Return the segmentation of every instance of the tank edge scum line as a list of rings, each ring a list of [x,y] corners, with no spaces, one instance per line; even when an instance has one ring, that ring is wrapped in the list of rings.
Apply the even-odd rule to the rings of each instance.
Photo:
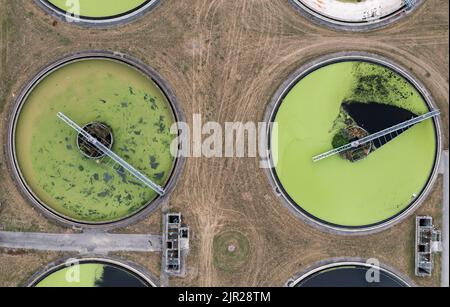
[[[159,5],[161,0],[146,0],[140,5],[125,12],[124,12],[110,16],[100,17],[78,16],[74,16],[71,14],[49,2],[49,0],[33,0],[36,4],[49,14],[54,17],[60,20],[68,22],[85,27],[97,27],[101,28],[106,27],[106,28],[116,26],[124,25],[144,16],[148,12],[152,10]]]

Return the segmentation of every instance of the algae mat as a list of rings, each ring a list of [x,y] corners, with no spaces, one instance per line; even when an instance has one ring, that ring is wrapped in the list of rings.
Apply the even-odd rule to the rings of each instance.
[[[348,61],[329,65],[316,70],[300,80],[285,97],[274,116],[274,121],[278,123],[278,135],[272,135],[272,143],[277,140],[279,146],[273,149],[274,161],[278,161],[273,171],[281,184],[287,197],[307,214],[325,223],[348,227],[361,227],[382,223],[404,211],[421,194],[429,179],[434,166],[437,148],[435,125],[431,120],[414,126],[372,153],[364,160],[354,163],[337,156],[313,163],[312,157],[332,149],[332,139],[342,127],[342,104],[349,101],[395,105],[416,114],[422,114],[429,111],[428,105],[417,90],[405,79],[387,68],[372,63]]]
[[[146,0],[80,0],[76,2],[80,4],[79,5],[80,15],[85,17],[94,18],[109,18],[114,16],[123,15],[128,13],[144,5],[150,1]],[[75,1],[59,0],[48,0],[49,3],[61,10],[67,12],[72,12],[73,9],[75,9]]]
[[[26,99],[17,119],[15,142],[17,160],[22,176],[37,198],[54,212],[72,220],[90,223],[101,223],[117,221],[138,212],[157,197],[156,193],[142,184],[132,176],[107,159],[96,161],[83,157],[77,147],[77,133],[55,116],[59,112],[63,112],[81,126],[94,122],[103,122],[113,129],[114,143],[112,150],[159,185],[164,186],[170,178],[175,162],[170,152],[170,145],[175,136],[170,134],[170,128],[175,122],[173,111],[165,95],[155,83],[146,76],[132,67],[118,61],[107,59],[87,59],[70,63],[54,71],[38,83]]]
[[[98,263],[86,263],[82,264],[79,264],[58,270],[48,275],[35,285],[37,287],[147,287],[146,283],[136,276],[121,268],[114,266]]]

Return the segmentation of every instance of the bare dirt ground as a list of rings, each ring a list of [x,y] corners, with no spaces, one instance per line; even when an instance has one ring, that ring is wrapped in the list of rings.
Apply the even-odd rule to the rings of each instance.
[[[407,68],[425,84],[442,110],[446,148],[448,148],[448,79],[449,73],[448,0],[429,0],[411,17],[383,30],[364,34],[351,34],[332,31],[315,25],[301,16],[284,0],[166,0],[143,18],[129,25],[107,30],[84,29],[53,20],[28,0],[0,0],[0,121],[2,141],[5,145],[6,120],[14,98],[26,81],[49,62],[68,53],[85,49],[106,49],[124,52],[140,59],[157,70],[171,85],[189,122],[193,113],[202,113],[204,121],[261,121],[267,104],[281,83],[301,65],[320,55],[346,50],[359,50],[380,54]],[[281,286],[292,276],[315,262],[332,257],[351,257],[376,258],[413,278],[414,258],[414,217],[389,230],[376,235],[350,238],[330,235],[310,227],[294,217],[275,197],[256,159],[199,159],[188,159],[184,172],[171,199],[171,207],[182,212],[193,233],[187,278],[171,280],[173,286]],[[0,228],[10,230],[67,231],[40,217],[23,199],[11,180],[3,151],[0,156]],[[249,264],[237,273],[230,274],[214,264],[214,236],[234,229],[244,234],[250,243]],[[11,256],[0,250],[0,272],[25,266],[30,269],[1,277],[0,285],[17,285],[47,259],[37,254]],[[439,219],[441,200],[441,181],[418,213],[432,215]],[[123,231],[125,232],[151,232],[160,227],[160,215]],[[123,256],[147,266],[156,276],[158,257],[129,254]],[[415,280],[420,285],[439,285],[438,266],[434,278]]]
[[[161,264],[161,253],[135,253],[121,252],[119,253],[114,253],[113,256],[114,256],[131,261],[140,265],[147,269],[153,276],[159,278],[160,274]]]
[[[26,284],[31,276],[50,263],[65,256],[64,254],[60,253],[49,252],[43,253],[6,250],[0,249],[0,272],[0,286],[5,287],[11,287],[22,286]]]

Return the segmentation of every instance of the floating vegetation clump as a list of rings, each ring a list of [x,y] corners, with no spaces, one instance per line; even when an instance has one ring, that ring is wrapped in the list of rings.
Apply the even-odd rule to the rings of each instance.
[[[342,129],[333,137],[332,144],[335,149],[348,144],[356,140],[358,140],[368,136],[370,134],[360,127],[352,125]],[[370,153],[373,147],[373,143],[367,143],[360,147],[348,150],[341,153],[341,157],[351,162],[356,162],[361,160],[367,157]]]
[[[345,103],[349,104],[353,102],[362,103],[386,104],[413,111],[414,105],[410,103],[409,98],[413,98],[417,93],[416,91],[409,82],[397,73],[382,66],[369,64],[366,62],[360,62],[354,65],[352,73],[355,79],[348,96],[345,99]]]

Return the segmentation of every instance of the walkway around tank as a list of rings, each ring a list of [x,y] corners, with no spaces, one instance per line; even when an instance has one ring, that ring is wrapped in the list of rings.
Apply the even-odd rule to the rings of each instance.
[[[448,150],[443,152],[441,167],[441,172],[444,177],[443,199],[442,232],[443,236],[442,238],[443,242],[442,262],[442,266],[441,283],[442,287],[449,287],[449,251],[450,253],[449,246],[449,208],[449,154]]]
[[[158,235],[143,235],[121,234],[97,233],[67,234],[32,233],[14,232],[0,232],[0,248],[21,249],[43,251],[57,251],[68,252],[91,253],[129,252],[159,252],[162,248],[162,237]]]

